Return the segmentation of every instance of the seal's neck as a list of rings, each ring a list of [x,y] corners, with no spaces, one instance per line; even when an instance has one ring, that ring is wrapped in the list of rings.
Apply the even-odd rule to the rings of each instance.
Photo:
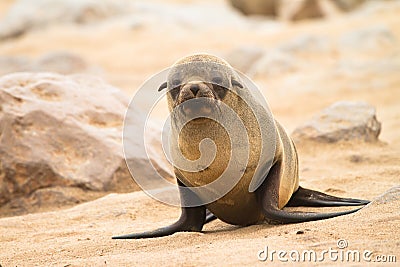
[[[195,160],[199,158],[200,154],[199,145],[202,140],[207,139],[211,139],[214,143],[217,149],[217,153],[216,157],[222,157],[227,155],[230,150],[230,142],[229,136],[225,129],[221,125],[214,121],[210,119],[204,118],[200,118],[193,121],[191,121],[184,126],[179,134],[178,140],[179,147],[182,153],[187,159],[191,160]]]

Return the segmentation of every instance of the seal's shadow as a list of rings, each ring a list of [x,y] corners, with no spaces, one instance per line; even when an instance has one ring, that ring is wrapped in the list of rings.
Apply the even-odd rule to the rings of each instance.
[[[208,225],[204,227],[206,228],[202,231],[204,234],[231,233],[231,232],[241,230],[242,233],[253,232],[256,230],[266,229],[276,227],[283,224],[274,224],[262,223],[254,225],[245,226],[241,226],[233,225],[226,224],[220,221],[221,222],[216,222],[215,225]]]

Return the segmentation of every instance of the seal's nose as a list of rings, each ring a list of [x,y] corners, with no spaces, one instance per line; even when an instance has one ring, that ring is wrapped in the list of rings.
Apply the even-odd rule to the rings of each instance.
[[[192,92],[194,96],[196,96],[198,91],[200,90],[200,88],[198,84],[192,84],[190,87],[190,89]]]

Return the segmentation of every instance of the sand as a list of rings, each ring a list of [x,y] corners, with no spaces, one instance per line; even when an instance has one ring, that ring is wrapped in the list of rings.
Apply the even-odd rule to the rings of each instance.
[[[218,220],[206,225],[203,233],[179,233],[172,236],[148,240],[110,240],[113,235],[153,229],[173,222],[179,215],[179,208],[163,205],[153,200],[141,191],[127,194],[111,194],[99,199],[70,208],[0,219],[0,265],[5,266],[133,266],[137,265],[188,266],[200,265],[223,266],[282,264],[278,259],[261,261],[257,258],[267,245],[270,250],[312,250],[338,249],[337,242],[341,238],[348,242],[348,250],[371,250],[376,255],[395,255],[400,261],[400,220],[399,209],[390,205],[324,221],[285,225],[259,225],[240,228],[226,224]],[[400,55],[384,47],[380,50],[366,56],[359,51],[320,53],[305,53],[299,56],[300,60],[310,62],[311,67],[300,70],[302,77],[310,77],[311,85],[307,89],[301,77],[297,82],[290,73],[254,78],[268,100],[274,115],[289,132],[323,108],[338,100],[366,101],[377,107],[377,119],[383,123],[379,143],[345,142],[332,144],[302,143],[297,145],[299,154],[301,185],[335,195],[373,200],[392,187],[400,184],[400,90],[399,73],[387,72],[333,76],[332,69],[342,60],[353,59],[357,60],[364,56],[376,59]],[[180,57],[194,52],[205,51],[221,55],[243,45],[252,44],[268,49],[302,34],[321,35],[336,41],[343,33],[377,24],[385,24],[400,41],[399,9],[394,8],[362,16],[341,16],[321,21],[307,21],[296,24],[283,23],[275,34],[258,34],[254,32],[228,28],[223,31],[210,28],[202,31],[184,30],[170,33],[161,27],[132,30],[115,27],[105,27],[95,31],[71,25],[57,25],[35,31],[16,39],[0,43],[0,55],[21,55],[34,58],[50,51],[66,50],[79,54],[93,65],[99,66],[105,71],[101,74],[106,81],[132,95],[142,82],[155,73],[167,67]],[[326,259],[320,264],[340,265],[344,262]],[[4,14],[10,0],[0,4],[0,14]],[[365,265],[361,262],[350,265]]]

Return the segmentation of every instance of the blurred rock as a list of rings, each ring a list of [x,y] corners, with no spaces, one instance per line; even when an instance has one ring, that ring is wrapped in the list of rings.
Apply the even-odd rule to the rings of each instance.
[[[18,56],[0,56],[0,75],[3,75],[9,73],[21,71],[27,71],[30,65],[30,60],[24,57]]]
[[[79,56],[68,52],[52,52],[45,55],[38,59],[33,65],[33,70],[40,72],[54,72],[62,74],[67,74],[82,73],[89,70],[89,66],[87,62]]]
[[[333,46],[330,40],[325,37],[313,35],[305,34],[297,36],[285,43],[284,43],[277,47],[277,49],[285,52],[294,53],[325,53],[333,50]]]
[[[196,30],[203,30],[210,27],[214,29],[219,27],[225,30],[228,28],[247,28],[249,23],[241,15],[231,11],[233,10],[223,2],[209,2],[195,1],[188,4],[183,4],[180,0],[175,3],[158,1],[133,1],[132,6],[132,11],[129,15],[128,18],[130,22],[129,24],[131,29],[149,27],[155,27],[160,30],[160,24],[164,27],[169,26],[175,27],[177,31],[188,29],[191,31]]]
[[[71,205],[79,203],[82,199],[75,196],[82,196],[85,192],[84,190],[77,188],[59,187],[55,186],[57,187],[53,187],[38,189],[31,194],[27,195],[23,197],[14,198],[1,207],[1,216],[13,216],[20,215],[37,211],[43,208],[51,206],[62,207],[66,205]]]
[[[225,57],[226,60],[235,68],[240,71],[244,73],[247,73],[251,68],[254,64],[256,62],[261,58],[265,52],[263,48],[255,46],[242,46],[228,53]]]
[[[273,17],[278,15],[279,0],[230,0],[231,5],[242,12],[243,14],[248,15],[258,15],[273,16]]]
[[[358,59],[348,60],[342,60],[337,63],[335,72],[335,76],[349,78],[354,79],[357,86],[353,86],[349,88],[355,88],[360,90],[364,90],[366,85],[358,81],[365,79],[369,79],[373,80],[377,78],[381,78],[382,80],[377,88],[385,88],[385,86],[390,86],[389,78],[384,78],[393,74],[400,73],[400,61],[396,58],[383,57],[378,60],[362,60]],[[393,76],[396,85],[400,80],[400,76]]]
[[[351,49],[359,51],[360,50],[380,50],[385,48],[392,47],[398,45],[398,41],[393,33],[387,26],[383,25],[375,25],[368,28],[361,29],[357,30],[344,34],[341,38],[340,43],[343,48]]]
[[[246,15],[260,15],[280,18],[285,20],[296,21],[307,19],[320,18],[326,17],[339,12],[338,8],[343,11],[351,11],[359,6],[367,0],[364,0],[320,0],[254,0],[246,1],[244,0],[230,0],[231,5]]]
[[[99,71],[98,69],[91,66],[80,56],[72,53],[61,51],[56,52],[50,52],[35,60],[32,60],[25,57],[19,56],[0,56],[0,75],[3,75],[15,72],[54,72],[62,74],[90,73]]]
[[[251,0],[247,1],[243,0],[230,0],[231,5],[240,10],[243,14],[248,15],[260,15],[276,17],[281,17],[288,20],[296,21],[304,19],[315,18],[319,18],[324,16],[324,13],[320,5],[319,0],[295,0],[297,1],[289,0]]]
[[[321,142],[326,142],[330,143],[339,141],[356,140],[371,142],[377,141],[381,130],[381,123],[376,118],[376,112],[374,107],[364,102],[356,102],[340,101],[342,102],[337,102],[315,115],[312,120],[309,121],[294,130],[292,136],[295,141],[310,140]]]
[[[248,72],[249,75],[257,77],[261,77],[265,76],[282,74],[290,72],[297,70],[300,64],[292,54],[283,52],[279,50],[271,50],[253,65]]]
[[[297,21],[306,19],[321,18],[325,16],[325,12],[321,6],[319,0],[298,0],[294,1],[290,0],[282,0],[280,7],[280,16],[286,20]]]
[[[249,57],[244,53],[238,53],[238,55],[243,55],[241,60],[238,59],[238,62],[244,62],[248,66],[246,71],[249,75],[254,76],[279,75],[296,71],[307,68],[315,68],[309,55],[314,55],[319,53],[325,55],[334,50],[334,46],[330,40],[324,37],[306,34],[297,36],[281,44],[279,44],[275,47],[267,52],[265,52],[255,61],[250,59],[247,63],[245,58],[251,58],[250,53],[248,51]],[[307,58],[307,62],[301,57],[306,56]]]
[[[396,11],[400,8],[400,1],[396,0],[366,0],[364,4],[360,6],[356,12],[355,10],[356,16],[365,18],[369,18],[373,16],[379,15],[385,12]]]
[[[366,0],[332,0],[341,10],[346,11],[351,11],[357,8],[366,2]]]
[[[85,24],[103,20],[110,17],[125,13],[128,10],[129,2],[121,0],[104,0],[100,1],[92,0],[37,0],[33,1],[29,0],[17,0],[6,15],[0,22],[0,40],[17,37],[25,33],[30,30],[45,27],[59,23],[74,23]]]
[[[104,83],[96,78],[82,75],[68,76],[46,73],[15,73],[0,78],[0,184],[0,207],[12,200],[15,204],[17,198],[30,196],[38,189],[54,187],[74,187],[86,190],[103,191],[115,190],[123,192],[131,191],[138,188],[132,180],[126,167],[121,144],[121,136],[124,115],[128,104],[128,98],[117,89]],[[160,162],[156,153],[152,153],[150,148],[150,158],[156,162]],[[143,120],[142,114],[139,110],[136,115],[137,120]],[[78,194],[75,198],[79,201],[83,197]],[[157,134],[157,128],[151,131]],[[168,169],[162,171],[168,174]]]

